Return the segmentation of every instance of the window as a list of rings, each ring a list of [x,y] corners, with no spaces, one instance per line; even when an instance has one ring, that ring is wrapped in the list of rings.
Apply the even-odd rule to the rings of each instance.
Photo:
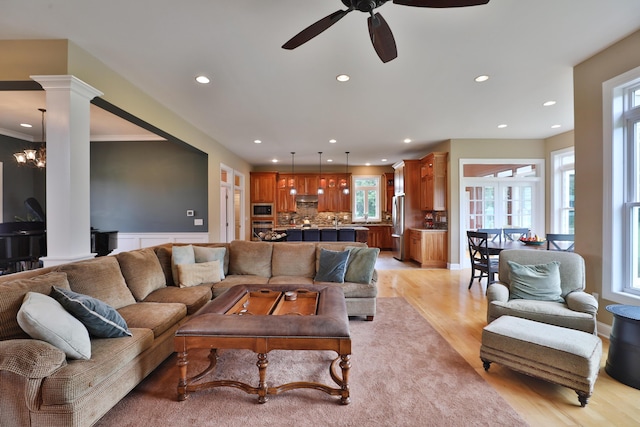
[[[640,296],[640,106],[640,66],[603,84],[604,136],[604,144],[607,148],[604,153],[604,201],[603,221],[605,225],[603,241],[603,283],[611,283],[610,287],[602,288],[605,298],[622,303],[637,304]]]
[[[574,148],[570,147],[565,149],[556,151],[551,153],[552,172],[551,181],[551,226],[550,231],[553,233],[574,234],[575,230],[574,226],[575,208],[575,169],[574,165],[575,161]]]
[[[353,222],[372,221],[378,221],[381,219],[380,192],[380,176],[354,176],[353,181],[354,185],[353,194],[354,210],[352,216]]]

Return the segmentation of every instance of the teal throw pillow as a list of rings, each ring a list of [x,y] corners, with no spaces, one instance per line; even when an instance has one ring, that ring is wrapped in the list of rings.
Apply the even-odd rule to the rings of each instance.
[[[112,338],[132,335],[124,319],[114,308],[102,301],[92,297],[74,292],[69,290],[53,287],[50,296],[63,306],[67,311],[81,322],[92,336],[100,338]]]
[[[177,286],[179,282],[179,276],[178,271],[176,265],[181,264],[191,264],[195,263],[195,255],[194,250],[192,245],[186,245],[182,246],[172,246],[172,257],[171,261],[172,269],[172,274],[174,282]]]
[[[521,265],[512,261],[508,261],[510,272],[510,299],[522,299],[559,302],[565,302],[561,295],[561,282],[559,270],[560,263],[555,261],[546,264],[530,265]]]
[[[371,282],[373,275],[376,261],[380,251],[380,248],[356,247],[346,247],[350,252],[348,259],[344,282],[350,282],[368,284]]]
[[[314,279],[317,282],[327,282],[344,283],[344,279],[346,271],[346,266],[350,252],[349,250],[341,251],[332,251],[321,248],[318,271]]]

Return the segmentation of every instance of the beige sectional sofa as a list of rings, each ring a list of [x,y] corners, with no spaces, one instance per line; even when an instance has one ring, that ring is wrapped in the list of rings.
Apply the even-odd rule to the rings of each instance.
[[[173,245],[169,244],[83,261],[9,275],[0,278],[0,423],[18,426],[89,426],[100,418],[174,351],[174,331],[208,301],[235,284],[312,284],[319,267],[319,259],[322,248],[336,251],[345,250],[346,246],[367,247],[359,243],[255,242],[235,241],[230,243],[204,244],[199,246],[226,248],[223,264],[225,279],[217,283],[205,283],[189,287],[175,287],[171,262]],[[28,292],[49,295],[54,287],[90,296],[113,307],[126,322],[131,335],[115,338],[90,338],[90,360],[69,359],[60,348],[41,340],[32,338],[23,331],[18,322],[19,310]],[[334,285],[343,287],[349,316],[365,316],[370,321],[375,314],[376,278],[374,270],[369,283],[346,282]]]

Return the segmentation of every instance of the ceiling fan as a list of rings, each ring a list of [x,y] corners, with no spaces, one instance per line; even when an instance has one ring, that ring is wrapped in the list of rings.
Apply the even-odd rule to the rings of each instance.
[[[395,41],[390,28],[382,16],[374,10],[389,0],[340,0],[349,9],[339,10],[319,20],[303,30],[284,44],[282,48],[290,50],[297,48],[326,30],[353,10],[358,10],[369,14],[368,23],[369,32],[372,43],[377,54],[384,63],[391,61],[397,57],[397,51]],[[490,0],[393,0],[393,4],[418,7],[445,8],[473,6],[487,4]]]

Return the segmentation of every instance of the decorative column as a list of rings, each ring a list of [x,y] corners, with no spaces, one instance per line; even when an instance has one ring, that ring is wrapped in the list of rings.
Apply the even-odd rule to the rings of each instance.
[[[47,157],[46,168],[46,216],[47,238],[47,257],[41,258],[45,267],[91,258],[95,256],[91,251],[90,214],[90,100],[103,94],[72,75],[36,76],[30,76],[46,90],[46,107],[47,111],[46,130],[47,139],[46,144]]]

